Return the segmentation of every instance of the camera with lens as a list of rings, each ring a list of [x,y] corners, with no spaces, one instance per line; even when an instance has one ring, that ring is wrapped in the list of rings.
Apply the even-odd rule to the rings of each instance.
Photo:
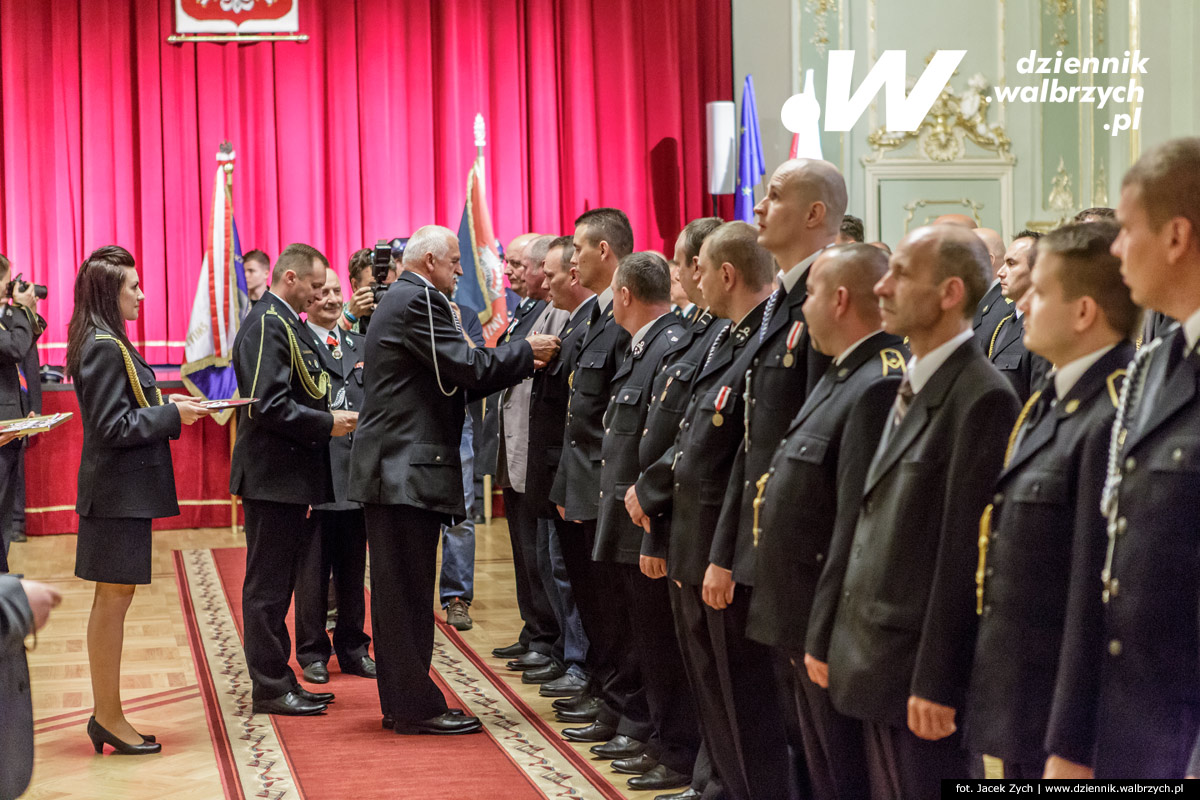
[[[27,292],[31,284],[22,280],[23,274],[18,274],[15,279],[8,282],[5,287],[5,297],[10,299],[13,298],[14,292]],[[48,288],[44,285],[32,284],[35,297],[39,300],[45,300],[48,295]]]
[[[386,240],[379,239],[372,252],[372,260],[371,267],[373,280],[370,285],[372,292],[372,302],[377,305],[388,288],[387,280],[391,265],[391,244]]]
[[[377,305],[381,300],[383,293],[387,290],[389,273],[393,268],[393,264],[397,265],[401,262],[403,253],[409,237],[397,237],[390,240],[378,240],[372,252],[372,262],[371,266],[373,281],[370,285],[373,293],[373,302]]]

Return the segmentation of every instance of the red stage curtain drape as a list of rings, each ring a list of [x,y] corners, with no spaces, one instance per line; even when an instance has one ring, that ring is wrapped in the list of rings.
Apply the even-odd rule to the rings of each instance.
[[[217,146],[229,138],[237,154],[233,201],[243,249],[262,248],[273,258],[287,242],[306,241],[323,250],[342,274],[350,252],[433,221],[456,228],[463,206],[467,171],[475,153],[471,123],[481,111],[488,124],[488,185],[496,234],[505,240],[523,230],[568,234],[575,216],[590,206],[618,205],[631,217],[638,247],[670,250],[683,223],[711,211],[706,190],[704,103],[732,99],[730,0],[300,0],[301,27],[309,43],[167,45],[173,26],[173,0],[56,0],[0,3],[0,250],[13,258],[15,269],[52,288],[43,312],[51,324],[41,343],[43,362],[62,363],[75,268],[93,248],[114,242],[129,248],[137,258],[147,299],[132,335],[152,363],[179,362],[198,274]]]

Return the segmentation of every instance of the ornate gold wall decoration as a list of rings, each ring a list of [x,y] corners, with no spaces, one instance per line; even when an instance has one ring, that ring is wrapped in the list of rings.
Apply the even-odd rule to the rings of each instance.
[[[1060,161],[1055,176],[1052,181],[1052,188],[1047,199],[1047,207],[1052,211],[1065,212],[1075,209],[1075,202],[1071,186],[1071,179],[1065,168],[1064,159],[1060,155]]]
[[[1047,0],[1046,12],[1054,15],[1056,22],[1056,28],[1053,43],[1058,46],[1065,47],[1070,44],[1067,34],[1066,25],[1066,17],[1075,11],[1073,0]]]
[[[1107,8],[1107,0],[1093,0],[1094,22],[1094,37],[1097,44],[1105,44],[1105,16]]]
[[[880,126],[866,138],[875,151],[863,160],[870,162],[880,160],[885,153],[903,147],[912,139],[916,139],[921,153],[931,161],[948,162],[962,158],[966,151],[965,142],[969,140],[981,148],[995,153],[1007,163],[1015,161],[1009,149],[1011,143],[1002,125],[988,123],[988,111],[992,101],[989,81],[981,74],[977,74],[968,80],[968,89],[960,97],[950,85],[944,89],[917,130],[910,132],[894,132]]]
[[[983,221],[980,212],[984,205],[965,197],[961,198],[940,200],[930,199],[918,199],[903,206],[907,213],[904,222],[904,234],[908,233],[917,209],[933,205],[960,205],[969,211],[979,227],[983,227]],[[932,221],[927,218],[923,224],[927,224]]]
[[[835,10],[837,6],[837,0],[808,0],[806,6],[808,11],[813,15],[815,24],[813,37],[811,41],[820,55],[824,56],[830,42],[827,17],[830,12]]]
[[[1107,191],[1108,181],[1105,162],[1100,162],[1094,177],[1093,184],[1092,206],[1105,207],[1109,206],[1108,189]]]

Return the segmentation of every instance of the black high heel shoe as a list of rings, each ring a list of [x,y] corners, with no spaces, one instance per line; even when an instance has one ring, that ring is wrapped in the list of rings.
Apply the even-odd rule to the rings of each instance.
[[[97,723],[93,715],[87,723],[87,733],[97,753],[103,753],[104,745],[107,744],[113,748],[116,754],[131,755],[141,755],[159,753],[162,748],[161,744],[147,739],[143,742],[138,744],[130,744],[123,741]]]

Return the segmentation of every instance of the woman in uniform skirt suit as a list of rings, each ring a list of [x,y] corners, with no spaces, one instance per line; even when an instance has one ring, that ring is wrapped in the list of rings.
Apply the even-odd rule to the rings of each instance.
[[[68,331],[67,371],[73,380],[84,431],[76,510],[80,517],[75,574],[97,584],[86,634],[95,712],[86,729],[98,754],[107,743],[119,754],[159,753],[162,744],[137,732],[123,715],[119,687],[124,619],[137,585],[151,582],[151,520],[178,514],[169,440],[178,438],[182,426],[211,413],[192,397],[172,395],[167,403],[155,385],[154,373],[125,335],[126,322],[137,320],[142,296],[133,257],[120,246],[105,246],[93,252],[82,264],[76,277],[73,312]]]

